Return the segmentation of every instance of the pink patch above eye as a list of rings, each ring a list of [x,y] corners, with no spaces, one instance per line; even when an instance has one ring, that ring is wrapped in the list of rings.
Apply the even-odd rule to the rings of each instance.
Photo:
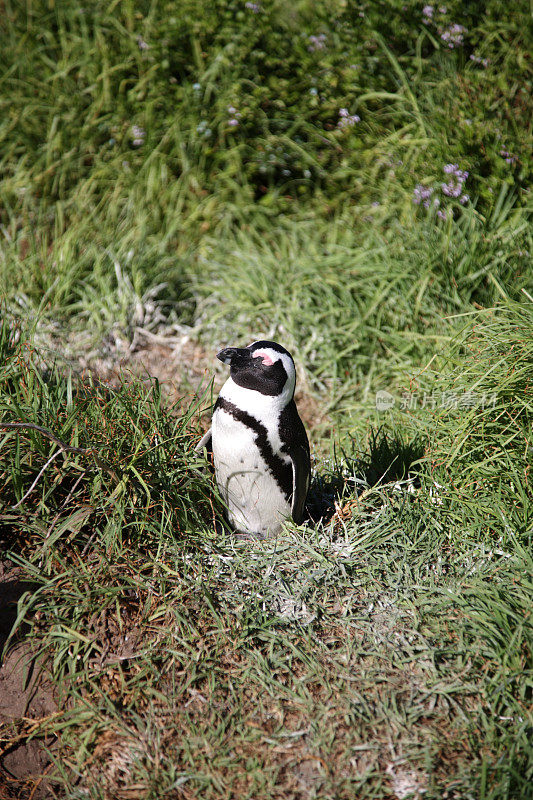
[[[263,364],[269,366],[273,364],[274,362],[272,359],[266,352],[262,351],[257,351],[253,354],[253,358],[261,358]]]

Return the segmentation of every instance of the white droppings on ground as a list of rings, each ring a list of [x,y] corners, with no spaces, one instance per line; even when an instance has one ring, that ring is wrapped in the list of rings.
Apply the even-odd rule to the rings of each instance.
[[[416,772],[407,767],[391,763],[386,767],[386,772],[389,776],[391,781],[391,787],[397,800],[407,800],[408,797],[412,800],[422,797],[426,792],[425,784],[427,780],[426,776]]]

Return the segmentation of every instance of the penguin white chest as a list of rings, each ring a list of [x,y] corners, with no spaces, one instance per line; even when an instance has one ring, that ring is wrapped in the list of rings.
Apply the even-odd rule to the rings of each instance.
[[[229,521],[237,531],[273,536],[280,531],[283,520],[291,516],[291,506],[269,466],[264,459],[257,441],[257,432],[225,410],[218,408],[213,415],[212,428],[212,444],[216,478],[220,493],[226,504]]]

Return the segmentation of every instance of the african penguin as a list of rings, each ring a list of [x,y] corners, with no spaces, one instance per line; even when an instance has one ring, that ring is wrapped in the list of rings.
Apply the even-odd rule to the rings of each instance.
[[[214,407],[211,427],[197,446],[197,450],[212,449],[216,480],[226,506],[228,521],[238,533],[256,535],[262,538],[276,535],[280,530],[284,519],[291,517],[297,525],[302,522],[310,480],[310,455],[308,439],[293,398],[296,379],[295,367],[291,355],[283,346],[271,341],[257,341],[245,348],[227,348],[218,353],[217,358],[230,366],[230,376],[222,388]]]

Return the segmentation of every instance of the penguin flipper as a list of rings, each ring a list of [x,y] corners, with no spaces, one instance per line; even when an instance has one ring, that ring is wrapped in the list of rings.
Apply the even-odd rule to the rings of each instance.
[[[293,486],[291,515],[293,520],[296,524],[300,524],[303,520],[305,505],[310,482],[310,459],[309,452],[304,446],[296,446],[291,449],[289,454],[292,462]]]
[[[212,452],[212,430],[213,429],[209,428],[197,445],[194,447],[195,452],[202,453],[204,449],[208,452]]]

